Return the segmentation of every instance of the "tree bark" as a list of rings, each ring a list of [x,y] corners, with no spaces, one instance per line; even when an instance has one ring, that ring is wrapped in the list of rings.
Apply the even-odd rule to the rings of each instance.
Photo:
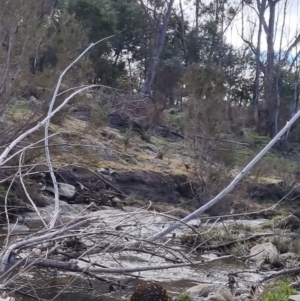
[[[145,80],[141,90],[142,94],[147,95],[151,94],[150,93],[152,84],[154,80],[156,72],[156,68],[158,64],[163,47],[164,42],[168,25],[170,17],[171,17],[172,9],[174,2],[174,0],[170,0],[167,11],[162,24],[158,24],[157,29],[156,40],[156,44],[154,47],[151,61],[150,65],[147,70]]]
[[[186,45],[185,40],[185,32],[184,21],[184,17],[182,5],[182,1],[180,0],[179,5],[180,5],[181,19],[182,30],[181,39],[182,44],[183,48],[184,55],[185,65],[188,66],[188,58]]]
[[[264,97],[265,101],[265,105],[268,113],[267,118],[267,132],[272,139],[277,133],[278,124],[277,126],[278,119],[277,116],[278,116],[279,108],[277,105],[277,97],[274,85],[275,74],[274,73],[274,61],[275,57],[274,46],[275,17],[276,5],[280,0],[268,0],[269,8],[269,20],[268,25],[269,26],[265,27],[267,38],[267,57],[265,77],[264,86],[265,84],[265,93]]]
[[[260,130],[259,109],[259,101],[260,91],[259,87],[260,67],[261,43],[262,26],[264,15],[266,8],[266,0],[262,0],[261,4],[258,0],[257,1],[257,7],[259,7],[259,27],[257,41],[256,54],[255,52],[256,61],[255,80],[254,85],[253,102],[254,116],[256,132]]]

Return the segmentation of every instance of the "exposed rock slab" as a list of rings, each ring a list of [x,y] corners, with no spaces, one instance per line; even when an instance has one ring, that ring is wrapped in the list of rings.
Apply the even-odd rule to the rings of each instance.
[[[71,199],[75,196],[76,190],[75,191],[75,186],[69,184],[63,183],[58,183],[58,192],[60,196],[63,196],[69,199]],[[52,186],[46,186],[46,188],[45,189],[50,191],[54,193],[54,190]]]
[[[259,265],[260,264],[265,260],[267,259],[271,260],[275,260],[279,258],[279,253],[276,247],[270,242],[265,242],[267,243],[258,244],[251,248],[250,253],[250,259],[249,261]]]
[[[209,284],[207,284],[203,283],[205,284],[200,284],[196,286],[194,286],[188,289],[186,292],[190,297],[192,301],[195,300],[200,300],[200,298],[207,297],[213,290],[213,286]]]
[[[224,287],[223,286],[219,287],[216,285],[203,283],[193,287],[189,288],[186,292],[189,296],[191,301],[240,301],[240,298],[233,296],[229,290]]]
[[[94,171],[85,170],[75,167],[60,170],[55,173],[61,187],[69,187],[70,192],[60,191],[60,195],[64,196],[73,203],[84,203],[88,204],[94,201],[96,205],[107,205],[114,206],[115,196],[121,199],[134,195],[135,199],[150,201],[157,203],[180,204],[182,198],[194,199],[194,193],[197,189],[196,183],[191,183],[186,175],[167,175],[157,172],[139,170],[131,171],[125,171],[100,168]],[[48,173],[41,179],[34,179],[40,182],[46,182],[47,189],[51,191],[52,180]],[[75,196],[73,194],[75,188]],[[60,184],[65,182],[65,185]]]

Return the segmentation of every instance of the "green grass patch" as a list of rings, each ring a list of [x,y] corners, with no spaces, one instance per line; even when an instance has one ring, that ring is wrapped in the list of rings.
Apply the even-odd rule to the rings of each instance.
[[[274,223],[278,223],[279,222],[286,217],[283,215],[277,215],[273,217],[272,220]]]
[[[269,142],[269,138],[265,136],[262,136],[255,132],[248,129],[245,131],[250,140],[253,141],[254,145],[258,147],[263,147]]]
[[[287,301],[289,300],[289,296],[292,295],[297,294],[297,291],[289,286],[289,281],[285,280],[284,281],[280,280],[282,281],[277,281],[276,283],[268,285],[265,290],[260,299],[262,301]]]
[[[17,99],[12,102],[12,106],[13,110],[17,110],[15,111],[22,110],[28,110],[28,111],[32,110],[33,106],[31,102],[29,100],[23,99]]]
[[[191,298],[189,293],[185,292],[181,294],[180,294],[178,298],[179,301],[191,301]]]
[[[167,110],[164,112],[167,120],[167,123],[182,130],[183,130],[184,126],[184,121],[185,117],[184,112],[179,112],[174,109],[169,109],[171,110]]]

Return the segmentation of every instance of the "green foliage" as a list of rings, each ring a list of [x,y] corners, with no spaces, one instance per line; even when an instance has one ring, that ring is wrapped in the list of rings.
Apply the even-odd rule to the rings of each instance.
[[[279,222],[286,217],[283,215],[277,215],[273,217],[272,220],[274,223],[278,223]]]
[[[183,293],[178,296],[178,300],[181,301],[191,301],[191,298],[189,293],[185,292]]]
[[[248,130],[245,130],[246,133],[249,138],[253,143],[253,144],[259,148],[264,148],[269,141],[269,139],[265,136],[261,135],[253,131],[246,129]]]
[[[88,32],[88,37],[90,42],[95,42],[101,39],[114,35],[111,39],[99,44],[91,50],[90,56],[94,65],[94,70],[97,78],[101,79],[101,83],[114,86],[118,78],[126,74],[125,64],[128,59],[123,57],[124,52],[134,61],[141,60],[143,53],[148,44],[148,36],[150,31],[147,31],[148,25],[147,18],[139,5],[135,3],[127,3],[116,0],[112,1],[108,0],[78,0],[70,2],[69,11],[72,12]]]
[[[74,13],[77,19],[81,21],[84,26],[89,30],[89,41],[95,42],[111,35],[114,33],[114,29],[116,25],[116,13],[111,5],[111,1],[105,0],[77,0],[71,2],[69,7],[70,11]],[[106,43],[102,43],[107,47],[109,45]],[[109,47],[103,51],[109,51]]]
[[[278,235],[273,238],[273,243],[281,255],[282,254],[289,252],[291,248],[291,240],[288,238],[283,237],[285,236]]]
[[[260,300],[265,301],[288,301],[290,295],[297,294],[297,291],[289,286],[289,282],[286,280],[282,281],[278,281],[274,284],[270,284],[265,290],[260,299]]]

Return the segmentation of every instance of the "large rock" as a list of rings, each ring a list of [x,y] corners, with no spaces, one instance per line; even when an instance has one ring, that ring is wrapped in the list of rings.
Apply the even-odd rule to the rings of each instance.
[[[11,234],[18,234],[26,232],[29,232],[30,230],[26,225],[18,224],[10,224],[12,223],[8,224],[8,227],[6,226],[2,228],[2,229],[6,231],[8,230],[10,233]]]
[[[209,296],[209,297],[204,300],[207,301],[230,301],[233,299],[229,299],[229,300],[225,298],[222,294],[218,293],[213,293],[213,294]]]
[[[72,199],[75,195],[76,191],[75,186],[69,184],[63,183],[58,183],[58,191],[60,196],[63,196],[69,199]],[[50,186],[48,186],[47,185],[46,190],[50,191],[54,193],[54,188]]]
[[[186,292],[190,297],[191,298],[190,300],[192,301],[197,300],[201,300],[201,298],[206,297],[213,291],[213,286],[209,284],[207,284],[203,283],[205,284],[200,284],[196,286],[194,286],[188,289]]]
[[[281,262],[285,262],[292,261],[296,260],[298,257],[298,255],[294,253],[290,252],[287,253],[281,254],[280,254],[279,258]]]
[[[123,163],[127,163],[118,155],[118,153],[111,148],[110,148],[106,146],[102,143],[98,141],[93,141],[89,139],[84,139],[83,142],[83,144],[87,145],[89,150],[95,152],[96,156],[95,157],[102,160],[106,161],[119,162],[125,164]]]
[[[218,288],[218,286],[217,285],[207,284],[199,284],[199,285],[189,288],[186,292],[189,296],[191,301],[240,301],[240,299],[238,298],[233,296],[229,290],[222,286]]]
[[[287,229],[295,230],[299,228],[300,226],[300,220],[295,216],[291,214],[290,215],[286,217],[282,220],[280,221],[279,226],[279,227],[284,229],[289,228]]]
[[[250,253],[250,257],[249,261],[255,263],[259,265],[265,261],[267,259],[271,260],[271,261],[275,260],[279,258],[279,253],[277,249],[273,244],[272,242],[265,242],[267,243],[258,244],[251,248]]]
[[[220,287],[217,292],[209,295],[208,298],[204,299],[206,301],[240,301],[240,298],[232,295],[229,290],[228,290],[223,287]]]
[[[74,198],[68,199],[74,203],[84,203],[89,204],[92,200],[98,205],[107,205],[108,201],[116,196],[121,199],[134,195],[136,199],[150,201],[154,203],[159,203],[180,204],[185,197],[196,204],[196,200],[192,200],[194,197],[194,193],[197,189],[197,183],[191,182],[186,175],[168,175],[163,173],[140,170],[112,170],[104,168],[98,168],[95,172],[75,166],[73,168],[61,169],[55,173],[58,182],[69,184],[72,189],[70,195],[73,195],[73,187],[76,187],[76,192]],[[45,173],[42,178],[42,174],[36,175],[31,179],[38,182],[46,182],[47,189],[53,189],[52,181],[49,173]]]
[[[289,301],[300,301],[300,294],[296,295],[293,295],[289,296]]]

